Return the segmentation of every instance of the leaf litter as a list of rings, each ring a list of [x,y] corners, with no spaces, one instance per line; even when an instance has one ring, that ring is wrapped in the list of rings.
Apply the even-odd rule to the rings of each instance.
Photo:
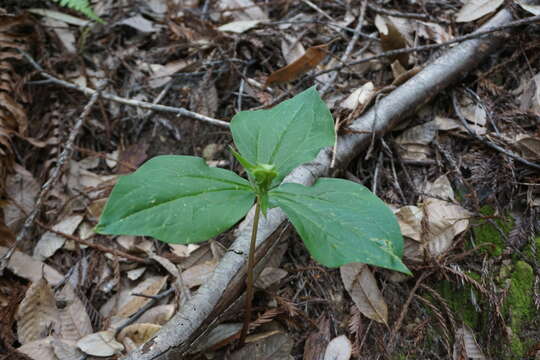
[[[517,257],[533,263],[531,245],[539,227],[539,175],[470,137],[468,130],[530,161],[539,162],[537,119],[539,112],[539,41],[535,31],[524,31],[509,39],[502,51],[459,84],[469,89],[457,99],[467,127],[460,121],[444,94],[412,115],[408,123],[381,138],[374,137],[371,156],[359,155],[359,161],[344,172],[372,189],[393,207],[405,240],[405,261],[415,272],[415,280],[360,264],[347,265],[338,270],[318,268],[288,231],[284,233],[288,247],[260,274],[256,299],[261,315],[246,348],[232,351],[235,332],[222,332],[217,342],[233,337],[219,347],[204,350],[218,357],[228,350],[232,358],[278,358],[335,359],[365,356],[390,347],[393,326],[401,317],[405,300],[424,270],[432,274],[421,282],[435,289],[435,294],[420,285],[401,321],[397,354],[422,359],[432,352],[443,358],[503,358],[508,324],[515,322],[515,313],[504,313],[507,323],[452,327],[450,319],[464,320],[466,309],[456,309],[441,284],[450,284],[457,292],[474,283],[467,279],[478,276],[487,293],[465,293],[465,303],[489,314],[506,300],[501,282],[502,269]],[[393,49],[408,49],[418,45],[438,44],[467,33],[501,9],[502,1],[468,1],[454,8],[434,4],[429,18],[400,16],[404,14],[426,15],[420,2],[384,4],[390,15],[369,7],[360,19],[361,1],[297,2],[268,2],[245,0],[211,2],[154,0],[143,5],[130,3],[128,13],[108,0],[95,5],[96,14],[107,19],[107,26],[96,26],[72,11],[52,4],[2,5],[0,15],[0,184],[2,190],[1,257],[5,254],[35,206],[40,189],[53,170],[75,120],[87,100],[80,94],[57,85],[39,83],[40,78],[22,57],[19,50],[35,55],[47,72],[94,89],[107,78],[107,93],[185,108],[227,121],[238,111],[268,105],[287,92],[291,95],[329,77],[311,77],[319,71],[342,65],[338,60],[351,40],[356,23],[362,20],[361,35],[349,58],[349,63]],[[111,356],[125,353],[142,343],[170,319],[187,293],[190,297],[210,277],[230,242],[230,234],[219,235],[209,244],[167,246],[147,238],[98,236],[92,231],[118,174],[128,174],[154,155],[168,153],[200,156],[215,148],[209,161],[220,167],[235,167],[226,150],[231,136],[207,125],[170,114],[134,108],[102,100],[89,117],[61,179],[42,201],[44,206],[37,225],[11,256],[0,281],[0,299],[7,299],[20,287],[27,288],[8,328],[14,329],[16,339],[0,331],[1,351],[18,351],[37,359],[78,359],[87,356]],[[353,120],[410,77],[406,72],[437,57],[437,52],[416,52],[391,58],[344,66],[324,100],[334,105],[334,118]],[[493,259],[477,248],[482,238],[474,235],[480,223],[496,223],[511,212],[523,220],[524,244],[519,250],[508,246],[500,256]],[[440,331],[439,324],[455,331],[451,350],[442,346],[429,335]],[[538,14],[535,6],[515,1],[521,14]],[[533,322],[511,331],[520,339],[535,326]],[[112,249],[143,258],[142,264],[112,253]],[[117,326],[132,315],[141,316],[117,334]],[[137,295],[158,296],[172,287],[177,293],[154,299]],[[325,345],[313,353],[311,345],[316,337]],[[491,216],[482,212],[485,205],[494,208]],[[344,121],[339,132],[346,134],[348,121]],[[234,315],[224,324],[237,324]],[[0,301],[1,312],[8,302]]]

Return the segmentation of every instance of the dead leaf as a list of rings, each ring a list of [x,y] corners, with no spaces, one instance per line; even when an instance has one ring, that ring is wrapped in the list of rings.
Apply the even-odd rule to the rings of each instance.
[[[465,4],[456,15],[456,22],[468,22],[473,21],[479,19],[484,16],[493,12],[503,4],[505,0],[468,0]]]
[[[527,159],[532,160],[540,160],[540,138],[536,136],[530,136],[526,134],[520,134],[516,136],[515,142],[515,146],[520,150],[522,156]]]
[[[408,47],[407,33],[404,31],[400,31],[397,25],[398,20],[393,19],[377,14],[375,18],[375,25],[380,34],[382,51],[388,51],[406,48]],[[389,58],[392,62],[398,59],[402,66],[407,67],[409,63],[409,54],[400,54]]]
[[[419,242],[421,241],[422,233],[422,225],[421,223],[424,216],[422,210],[416,206],[405,206],[400,208],[395,212],[400,228],[402,235],[409,238]]]
[[[37,360],[58,360],[54,352],[52,343],[54,338],[48,335],[48,337],[26,343],[16,350],[28,356],[32,359]]]
[[[252,0],[220,0],[217,4],[219,9],[223,11],[223,16],[227,17],[232,16],[236,20],[255,20],[264,21],[269,20],[267,16],[259,6],[255,4]],[[230,12],[226,10],[231,9]]]
[[[152,33],[158,31],[154,23],[150,21],[138,14],[138,15],[128,18],[124,19],[117,23],[117,25],[125,25],[130,27],[138,31],[145,33]]]
[[[120,353],[124,350],[124,346],[120,343],[115,340],[113,330],[108,330],[90,334],[84,337],[77,342],[77,345],[81,351],[88,355],[102,357],[107,357],[115,355]]]
[[[453,355],[453,360],[470,359],[475,359],[486,360],[486,358],[482,352],[471,330],[467,327],[463,326],[456,331]]]
[[[156,64],[150,64],[149,68],[151,72],[151,75],[148,80],[149,86],[152,88],[158,88],[166,84],[171,80],[173,75],[181,71],[186,71],[195,63],[191,60],[179,59],[170,62],[164,65]]]
[[[64,280],[64,276],[53,268],[21,252],[16,250],[11,257],[9,262],[6,267],[15,274],[20,277],[30,281],[36,283],[44,276],[48,283],[55,286]],[[8,250],[6,247],[0,247],[0,257],[4,256]]]
[[[359,88],[352,92],[340,105],[342,107],[350,110],[354,110],[360,107],[366,108],[365,107],[371,100],[376,93],[374,85],[372,82],[367,82]]]
[[[243,360],[247,359],[254,360],[289,360],[290,353],[294,344],[293,340],[285,334],[281,333],[266,338],[262,341],[248,344],[241,349],[230,355],[230,360]]]
[[[202,285],[206,280],[212,273],[217,265],[217,261],[213,260],[210,261],[206,261],[200,264],[195,265],[185,270],[182,274],[184,284],[187,288],[191,288]]]
[[[324,45],[313,46],[309,48],[301,57],[288,65],[273,72],[266,80],[265,86],[269,86],[273,84],[279,84],[292,81],[298,78],[303,74],[315,68],[327,55],[328,44],[322,44]]]
[[[131,280],[135,280],[139,279],[146,270],[145,266],[140,268],[138,268],[127,271],[127,277]]]
[[[128,146],[120,151],[118,158],[117,174],[127,174],[133,172],[147,159],[148,155],[146,153],[149,147],[149,143],[143,143],[141,144],[133,144]]]
[[[130,338],[136,345],[141,345],[145,343],[157,333],[162,326],[154,324],[148,323],[135,323],[137,324],[132,324],[124,328],[118,335],[118,340],[123,342],[126,337]]]
[[[242,327],[242,323],[224,323],[218,325],[209,332],[203,336],[200,340],[197,345],[197,352],[203,352],[210,349],[214,350],[223,346],[229,343],[235,339],[239,337]]]
[[[325,350],[330,339],[330,321],[326,316],[322,315],[319,319],[317,324],[318,326],[318,330],[310,334],[306,340],[304,347],[304,353],[303,360],[323,360],[325,352]]]
[[[52,341],[52,345],[54,353],[58,360],[83,360],[87,358],[87,356],[81,352],[77,346],[76,342],[72,341],[66,341],[68,340],[54,338]]]
[[[405,131],[396,139],[396,143],[400,145],[399,150],[400,156],[405,160],[424,160],[428,159],[431,153],[431,149],[428,145],[436,138],[438,131],[437,124],[433,121],[432,121],[413,127]]]
[[[6,184],[6,193],[10,203],[3,207],[6,225],[14,232],[18,232],[24,221],[33,209],[34,207],[36,198],[41,188],[40,184],[36,181],[31,173],[21,166],[14,164],[14,172],[7,177]]]
[[[218,26],[218,30],[225,32],[231,32],[239,34],[247,31],[256,27],[260,22],[259,20],[241,20],[239,21],[234,21],[223,25],[219,27]]]
[[[139,310],[143,306],[151,300],[151,299],[145,297],[137,296],[133,296],[131,300],[124,305],[118,313],[117,316],[126,318],[130,316]],[[143,290],[140,293],[144,295],[151,296],[157,295],[162,289],[165,285],[167,281],[167,275],[162,277],[158,277],[149,285]]]
[[[540,5],[534,5],[528,4],[525,2],[521,0],[514,0],[515,4],[516,3],[525,10],[532,14],[536,16],[540,15]]]
[[[135,323],[151,323],[160,325],[164,325],[168,321],[171,319],[175,312],[176,308],[174,304],[166,304],[162,305],[159,305],[152,308],[145,312]]]
[[[20,343],[24,344],[41,339],[49,335],[51,331],[57,328],[59,311],[56,306],[56,301],[54,295],[50,286],[46,280],[42,278],[38,281],[32,284],[28,289],[16,313],[18,339]]]
[[[282,269],[273,267],[265,267],[262,271],[258,277],[255,282],[255,286],[262,289],[266,289],[271,286],[277,283],[287,276],[288,272]]]
[[[349,339],[345,335],[341,335],[331,340],[326,349],[324,357],[324,360],[349,360],[352,354],[352,345]]]
[[[381,323],[387,324],[388,318],[388,313],[387,306],[375,279],[368,266],[362,263],[350,263],[340,267],[341,277],[345,288],[362,314],[371,319]]]
[[[59,325],[60,336],[65,340],[76,341],[93,332],[92,323],[84,305],[75,292],[75,290],[68,282],[62,290],[59,295],[67,304],[60,312]]]
[[[519,99],[520,101],[520,110],[525,111],[530,111],[540,117],[540,73],[537,73],[533,78],[528,81]]]
[[[43,261],[51,256],[59,249],[63,246],[66,241],[66,238],[55,233],[47,231],[39,240],[34,248],[33,257],[38,260]],[[83,220],[83,216],[77,215],[69,216],[53,226],[52,228],[57,231],[71,235],[73,234]]]

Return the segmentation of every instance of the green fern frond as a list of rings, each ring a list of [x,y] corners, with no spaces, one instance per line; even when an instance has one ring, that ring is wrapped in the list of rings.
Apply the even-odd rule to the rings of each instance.
[[[68,7],[80,12],[85,15],[89,18],[93,20],[101,23],[105,23],[93,10],[90,5],[89,0],[52,0],[62,5],[60,6]]]

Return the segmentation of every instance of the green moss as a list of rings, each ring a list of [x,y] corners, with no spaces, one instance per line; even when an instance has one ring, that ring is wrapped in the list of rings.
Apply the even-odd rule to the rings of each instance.
[[[534,272],[530,265],[522,261],[517,261],[510,275],[509,282],[508,294],[503,308],[505,313],[509,318],[508,326],[510,327],[511,331],[510,347],[512,352],[511,357],[517,359],[522,358],[532,339],[527,339],[522,335],[529,320],[531,320],[535,310],[533,300]]]
[[[481,251],[492,256],[500,256],[505,246],[504,239],[496,226],[486,220],[481,219],[474,224],[473,231],[478,245],[489,243],[493,245],[484,247]],[[514,221],[510,215],[501,219],[494,219],[494,221],[501,230],[507,235],[514,225]],[[489,206],[484,206],[480,209],[480,213],[487,216],[492,216],[494,212],[493,208]]]
[[[474,306],[471,302],[471,291],[478,295],[474,289],[467,283],[464,287],[458,288],[452,283],[446,280],[439,282],[436,288],[440,295],[445,299],[453,313],[466,324],[473,329],[476,328],[481,318],[481,314],[477,312]],[[471,277],[472,272],[468,273]],[[479,275],[475,273],[478,277],[479,280]]]

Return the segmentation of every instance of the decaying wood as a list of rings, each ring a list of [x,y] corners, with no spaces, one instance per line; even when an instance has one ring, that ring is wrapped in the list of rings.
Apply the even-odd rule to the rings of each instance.
[[[494,35],[478,39],[472,39],[458,45],[445,53],[422,71],[381,100],[369,111],[354,121],[351,127],[354,132],[340,137],[336,151],[336,168],[343,168],[372,141],[372,134],[383,134],[391,130],[395,125],[454,82],[462,78],[465,74],[473,69],[501,44],[501,36]],[[250,239],[252,211],[241,225],[234,243],[223,258],[206,284],[201,287],[195,295],[158,333],[155,337],[143,346],[128,355],[127,360],[146,360],[155,359],[164,360],[181,359],[189,350],[192,343],[217,317],[220,313],[241,296],[244,289],[241,272],[246,262]],[[318,177],[331,175],[331,149],[324,149],[313,162],[297,167],[284,181],[311,185]],[[271,209],[266,218],[261,219],[257,241],[259,254],[270,247],[276,231],[286,219],[285,215],[280,209]],[[512,20],[511,12],[503,10],[482,27],[482,30],[503,25]]]

